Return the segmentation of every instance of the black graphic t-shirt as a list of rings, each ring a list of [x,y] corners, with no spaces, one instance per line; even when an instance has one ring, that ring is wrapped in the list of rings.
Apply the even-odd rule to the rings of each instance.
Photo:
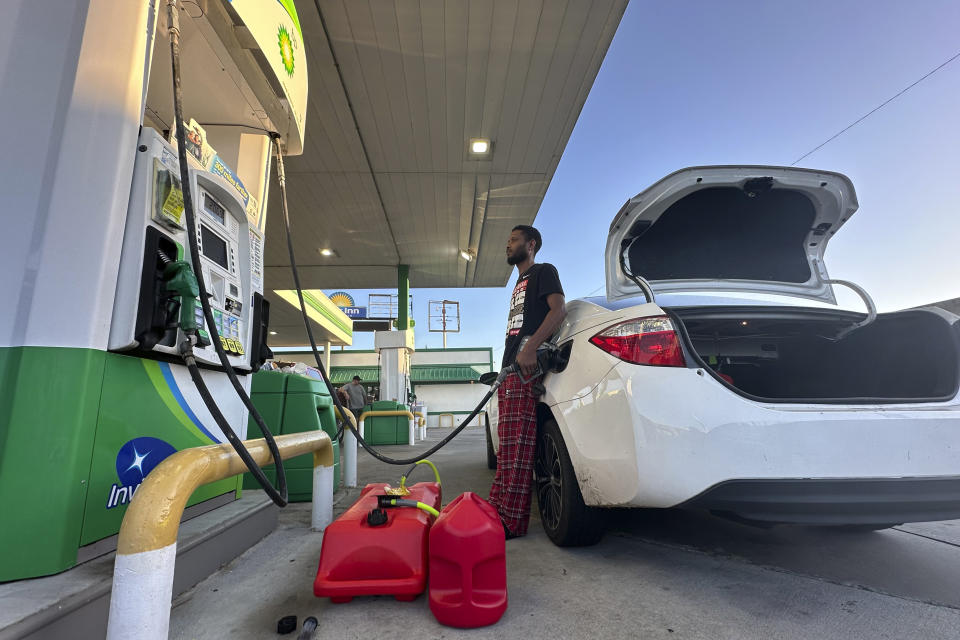
[[[534,334],[541,324],[550,310],[547,300],[548,296],[555,293],[563,294],[562,288],[557,270],[551,263],[541,263],[533,265],[519,277],[511,297],[502,367],[508,366],[514,362],[522,338]]]

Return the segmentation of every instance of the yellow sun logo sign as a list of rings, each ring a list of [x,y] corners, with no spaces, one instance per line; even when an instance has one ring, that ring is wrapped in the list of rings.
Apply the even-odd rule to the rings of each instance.
[[[278,40],[282,62],[285,70],[288,76],[292,77],[294,73],[294,63],[293,44],[290,35],[284,25],[280,25],[278,32]]]
[[[345,292],[337,291],[330,295],[329,298],[337,307],[352,307],[356,306],[352,296]]]

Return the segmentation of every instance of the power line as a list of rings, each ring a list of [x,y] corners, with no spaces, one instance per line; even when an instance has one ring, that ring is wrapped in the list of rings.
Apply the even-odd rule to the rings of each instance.
[[[960,56],[960,52],[957,53],[909,85],[867,113],[826,140],[806,153],[790,164],[792,167],[802,160],[820,149],[885,106],[952,62]]]
[[[594,289],[588,293],[581,297],[589,297],[596,293],[597,293],[606,287],[606,285],[604,284]]]

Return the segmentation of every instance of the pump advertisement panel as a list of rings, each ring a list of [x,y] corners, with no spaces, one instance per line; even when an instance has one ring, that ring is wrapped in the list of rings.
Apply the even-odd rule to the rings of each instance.
[[[293,0],[230,0],[230,4],[242,20],[257,43],[283,89],[295,120],[298,137],[303,144],[308,83],[305,49],[302,32]],[[284,123],[275,123],[279,126]]]

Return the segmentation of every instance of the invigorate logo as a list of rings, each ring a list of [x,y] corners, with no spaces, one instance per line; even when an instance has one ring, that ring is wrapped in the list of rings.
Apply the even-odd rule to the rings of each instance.
[[[128,441],[119,449],[116,459],[116,469],[119,482],[112,485],[106,504],[106,509],[111,509],[121,505],[128,504],[146,476],[164,459],[177,451],[172,445],[160,439],[152,437],[140,437]]]

